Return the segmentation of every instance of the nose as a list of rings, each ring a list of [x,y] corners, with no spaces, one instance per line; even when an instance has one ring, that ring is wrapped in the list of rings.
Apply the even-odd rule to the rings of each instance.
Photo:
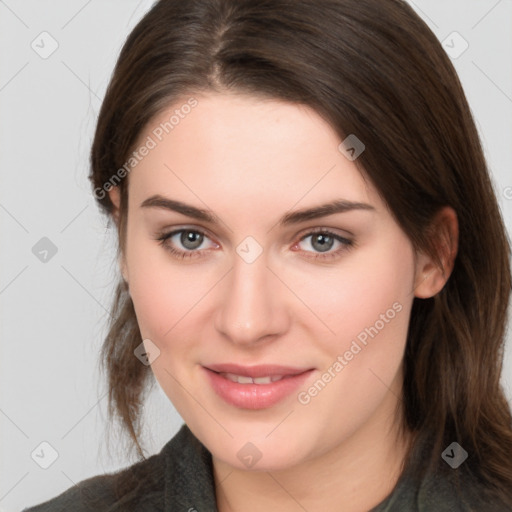
[[[289,326],[290,316],[282,283],[267,266],[267,260],[264,253],[255,261],[249,264],[236,254],[232,269],[223,281],[214,323],[218,332],[235,344],[247,346],[259,345],[264,341],[274,340],[285,332]]]

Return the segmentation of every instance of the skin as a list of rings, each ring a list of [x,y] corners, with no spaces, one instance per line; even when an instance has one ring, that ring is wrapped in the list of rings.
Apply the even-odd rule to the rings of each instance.
[[[129,287],[141,333],[158,347],[161,353],[151,365],[157,381],[195,435],[212,453],[219,511],[308,510],[339,510],[361,512],[379,504],[392,490],[400,474],[410,434],[398,435],[397,403],[402,390],[402,363],[413,298],[431,297],[444,287],[456,254],[457,220],[451,208],[442,209],[437,220],[444,270],[438,269],[427,255],[416,252],[369,180],[365,180],[357,166],[337,150],[341,140],[327,123],[311,109],[278,101],[231,94],[197,95],[198,105],[129,173],[129,200],[126,251],[120,264]],[[308,390],[366,328],[372,326],[396,303],[402,308],[307,405],[300,403],[295,392],[272,408],[246,411],[226,403],[214,393],[200,365],[231,362],[246,365],[269,363],[316,369],[299,391]],[[374,210],[353,210],[282,227],[277,223],[283,214],[329,202],[338,198],[370,204]],[[155,239],[178,228],[199,229],[207,235],[197,250],[203,257],[178,259]],[[213,225],[161,208],[140,208],[140,204],[155,193],[214,212],[222,222]],[[329,260],[314,260],[323,254],[309,234],[314,229],[325,229],[354,242],[350,248],[335,240],[327,252],[342,251]],[[264,251],[253,263],[246,263],[235,250],[248,235],[253,237]],[[236,455],[248,441],[256,446],[263,457],[250,469]],[[140,143],[185,100],[160,113],[139,136]],[[166,243],[186,252],[178,234]],[[115,205],[119,205],[118,189],[109,192]]]

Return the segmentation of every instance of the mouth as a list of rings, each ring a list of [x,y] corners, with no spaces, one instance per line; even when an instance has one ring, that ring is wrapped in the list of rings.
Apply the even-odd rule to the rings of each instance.
[[[216,394],[229,404],[238,408],[255,410],[269,408],[284,400],[311,375],[314,369],[308,368],[297,368],[273,365],[263,365],[248,367],[231,364],[223,364],[203,367],[209,382]]]

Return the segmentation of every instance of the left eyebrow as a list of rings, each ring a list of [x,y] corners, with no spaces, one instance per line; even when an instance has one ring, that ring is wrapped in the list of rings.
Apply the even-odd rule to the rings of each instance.
[[[283,216],[279,223],[282,226],[300,223],[306,221],[322,217],[339,213],[343,213],[355,210],[370,211],[375,211],[374,207],[368,204],[359,202],[355,202],[342,199],[338,199],[328,203],[311,208],[293,211]]]
[[[284,215],[279,221],[279,225],[284,226],[295,224],[322,217],[339,213],[343,213],[356,210],[369,211],[375,211],[374,207],[365,203],[349,201],[344,199],[339,199],[331,202],[310,208],[290,212]],[[148,198],[141,203],[140,208],[146,208],[153,207],[167,209],[201,221],[215,225],[220,223],[220,219],[209,210],[202,209],[182,202],[170,199],[160,195],[155,195]]]

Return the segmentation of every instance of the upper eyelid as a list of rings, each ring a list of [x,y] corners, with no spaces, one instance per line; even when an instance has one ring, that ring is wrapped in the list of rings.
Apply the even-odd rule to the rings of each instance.
[[[354,235],[345,230],[346,235],[339,233],[340,230],[334,228],[322,227],[320,228],[313,228],[305,229],[302,234],[298,235],[301,240],[305,237],[313,234],[322,233],[330,233],[341,238],[348,239]]]
[[[170,238],[184,231],[188,231],[195,232],[199,233],[209,238],[212,242],[217,243],[214,239],[215,239],[209,232],[209,230],[202,228],[191,226],[187,226],[185,227],[175,227],[169,230],[162,229],[159,233],[161,233],[161,236],[165,236],[166,238]]]

